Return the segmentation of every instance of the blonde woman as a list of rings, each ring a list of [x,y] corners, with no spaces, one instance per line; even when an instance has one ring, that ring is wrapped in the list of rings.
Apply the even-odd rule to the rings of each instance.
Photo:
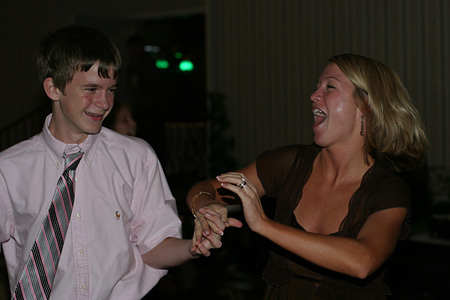
[[[397,240],[405,238],[408,232],[407,219],[410,207],[410,191],[408,185],[392,172],[413,168],[422,162],[428,148],[428,143],[420,117],[400,79],[391,68],[375,60],[354,54],[345,54],[332,57],[318,80],[317,87],[310,97],[312,103],[314,143],[310,145],[292,145],[264,152],[257,157],[256,161],[242,169],[223,174],[214,179],[196,184],[187,194],[187,203],[196,217],[195,244],[203,239],[222,235],[227,226],[241,227],[242,223],[234,218],[227,218],[226,204],[236,199],[242,202],[245,219],[251,230],[272,241],[274,246],[262,277],[267,281],[266,299],[385,299],[388,289],[383,281],[387,261],[395,249]],[[265,194],[278,199],[274,219],[269,219],[264,212],[260,200]],[[226,190],[233,192],[234,197],[220,192]]]

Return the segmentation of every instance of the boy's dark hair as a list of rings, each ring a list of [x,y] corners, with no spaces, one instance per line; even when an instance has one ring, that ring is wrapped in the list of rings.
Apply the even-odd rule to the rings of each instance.
[[[39,83],[42,85],[46,78],[51,77],[56,87],[63,92],[66,86],[73,78],[75,72],[80,71],[87,72],[98,60],[99,64],[98,73],[101,78],[109,78],[109,71],[112,70],[114,78],[118,77],[122,63],[119,50],[107,36],[97,29],[89,27],[72,25],[58,29],[58,30],[43,37],[40,42],[38,59],[37,60],[37,67]]]

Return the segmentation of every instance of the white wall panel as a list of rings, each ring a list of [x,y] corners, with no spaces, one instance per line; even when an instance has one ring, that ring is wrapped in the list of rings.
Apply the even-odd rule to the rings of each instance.
[[[312,141],[309,95],[328,57],[336,53],[355,52],[381,60],[395,68],[403,79],[425,122],[431,143],[431,149],[428,161],[430,166],[450,167],[450,94],[450,1],[446,0],[139,0],[121,1],[91,0],[50,5],[51,0],[42,0],[38,6],[25,6],[15,2],[6,2],[1,5],[3,46],[0,50],[3,57],[7,58],[1,80],[4,102],[9,107],[0,112],[0,125],[10,124],[17,112],[17,118],[43,103],[40,89],[35,83],[34,60],[38,37],[54,27],[73,22],[77,16],[88,14],[93,18],[135,20],[205,12],[207,17],[208,79],[208,91],[223,93],[227,98],[228,112],[232,127],[229,133],[236,141],[234,155],[241,165],[250,162],[260,151],[290,143],[306,143]],[[24,92],[17,96],[19,90]]]
[[[450,122],[449,85],[450,59],[449,24],[450,0],[305,0],[301,1],[287,0],[211,0],[208,11],[209,17],[218,19],[210,29],[210,57],[215,67],[210,69],[210,90],[224,94],[228,98],[229,115],[232,122],[231,134],[236,140],[235,156],[242,165],[252,161],[258,153],[266,149],[290,143],[304,143],[312,141],[309,95],[328,57],[334,54],[353,52],[372,57],[392,66],[400,74],[423,118],[430,138],[431,148],[427,163],[431,166],[450,166]]]

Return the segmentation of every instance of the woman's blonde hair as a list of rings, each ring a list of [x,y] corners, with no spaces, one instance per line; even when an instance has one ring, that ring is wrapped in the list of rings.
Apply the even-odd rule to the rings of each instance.
[[[390,168],[396,171],[413,169],[423,161],[429,146],[424,127],[418,111],[411,101],[409,94],[398,75],[394,70],[379,61],[359,55],[351,54],[343,54],[331,57],[328,62],[336,64],[355,86],[355,98],[356,104],[361,110],[365,118],[364,134],[366,138],[365,147],[366,159],[369,155],[382,162],[388,164]]]

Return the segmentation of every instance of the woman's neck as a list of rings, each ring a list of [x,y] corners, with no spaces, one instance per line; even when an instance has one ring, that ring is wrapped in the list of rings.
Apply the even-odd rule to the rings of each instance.
[[[320,174],[323,174],[325,180],[334,184],[332,185],[338,185],[342,183],[347,183],[354,180],[361,180],[362,177],[373,164],[374,162],[373,158],[369,156],[368,163],[366,163],[365,156],[363,149],[359,151],[346,151],[345,149],[341,151],[333,151],[327,148],[323,148],[314,163],[314,167],[316,170],[320,170]]]

